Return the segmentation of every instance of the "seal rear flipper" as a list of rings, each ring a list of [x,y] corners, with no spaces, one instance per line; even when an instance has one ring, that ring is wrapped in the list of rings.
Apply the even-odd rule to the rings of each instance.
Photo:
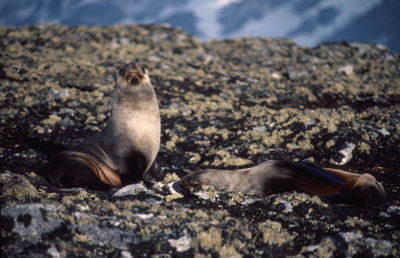
[[[93,172],[89,167],[74,167],[66,170],[64,174],[60,176],[59,181],[61,185],[60,186],[71,188],[75,187],[86,188],[93,190],[100,191],[114,191],[117,189],[113,186],[105,183],[100,180]]]
[[[345,182],[339,177],[333,173],[329,171],[317,166],[313,164],[301,162],[282,162],[286,166],[289,168],[299,171],[307,173],[310,175],[314,176],[331,183],[338,184],[344,184]],[[281,163],[281,162],[278,162],[278,164]]]
[[[63,152],[56,155],[52,158],[48,167],[48,173],[47,178],[52,184],[59,187],[74,188],[74,187],[87,188],[92,190],[105,191],[114,191],[116,186],[119,186],[117,180],[118,182],[119,177],[115,179],[111,177],[111,181],[107,176],[107,171],[104,172],[94,160],[83,153],[66,151],[68,152]],[[112,183],[117,183],[116,185],[112,185]]]

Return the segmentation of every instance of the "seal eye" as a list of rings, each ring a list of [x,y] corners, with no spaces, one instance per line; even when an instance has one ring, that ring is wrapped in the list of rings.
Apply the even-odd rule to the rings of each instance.
[[[123,76],[125,73],[129,64],[124,64],[126,65],[121,65],[119,68],[119,72],[118,72],[120,76]]]

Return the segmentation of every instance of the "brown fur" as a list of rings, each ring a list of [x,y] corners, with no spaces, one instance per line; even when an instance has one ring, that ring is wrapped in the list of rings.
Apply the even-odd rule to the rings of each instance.
[[[68,150],[55,155],[50,162],[48,177],[52,183],[59,186],[99,188],[100,190],[107,189],[107,186],[121,186],[138,181],[149,170],[155,159],[159,148],[160,134],[160,121],[158,105],[155,93],[145,69],[135,63],[130,63],[120,67],[114,92],[111,116],[102,132],[74,147]]]
[[[324,169],[342,179],[343,183],[334,183],[295,168],[291,162],[269,161],[250,168],[234,170],[225,170],[209,169],[189,174],[182,178],[180,184],[182,187],[190,191],[199,186],[204,185],[209,185],[218,190],[243,192],[241,193],[262,196],[288,191],[297,190],[324,197],[329,196],[340,196],[344,198],[335,198],[334,202],[362,205],[372,204],[376,203],[385,196],[385,192],[381,184],[370,174],[358,174],[336,169]]]

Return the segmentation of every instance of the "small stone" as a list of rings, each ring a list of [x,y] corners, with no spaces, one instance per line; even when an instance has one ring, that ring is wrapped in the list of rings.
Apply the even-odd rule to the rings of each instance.
[[[390,132],[389,132],[384,128],[380,130],[377,130],[384,136],[386,136],[390,135]]]
[[[400,215],[400,206],[393,206],[395,205],[391,206],[388,208],[387,207],[387,212],[390,213],[394,213]]]
[[[353,73],[353,69],[354,69],[352,65],[346,65],[341,67],[340,67],[336,70],[340,73],[346,73],[344,74],[349,75]]]
[[[69,117],[65,117],[65,118],[58,122],[59,125],[63,127],[67,127],[74,126],[75,124]]]
[[[57,249],[54,247],[52,247],[48,249],[47,253],[53,258],[61,258],[61,256]]]
[[[132,184],[127,186],[126,186],[118,190],[113,196],[115,197],[119,197],[129,195],[133,195],[137,194],[141,192],[146,192],[148,191],[146,187],[144,185],[140,184]]]
[[[275,72],[271,74],[271,78],[275,80],[280,80],[282,76],[281,75],[281,74]]]
[[[55,100],[65,101],[66,100],[69,98],[70,94],[68,89],[63,89],[55,90],[57,89],[52,89],[48,94],[48,95],[46,100],[48,101],[52,99]]]
[[[304,70],[299,71],[295,70],[289,70],[287,74],[288,78],[293,81],[295,81],[302,78],[307,76],[308,74],[308,72]]]
[[[260,132],[265,132],[267,130],[266,126],[262,125],[264,126],[253,127],[253,129],[252,127],[253,131]]]
[[[125,258],[132,258],[133,257],[129,251],[122,251],[121,254],[122,257]]]
[[[355,144],[351,143],[347,143],[347,148],[346,146],[343,150],[339,151],[344,156],[340,162],[339,165],[343,165],[350,161],[352,158],[352,153],[356,146]]]
[[[144,220],[146,220],[154,217],[154,215],[152,214],[136,214],[134,215]]]
[[[58,115],[62,115],[66,114],[69,115],[73,115],[77,112],[75,110],[67,108],[62,108],[57,112]]]
[[[172,247],[176,248],[177,252],[184,252],[190,249],[192,238],[188,235],[187,234],[177,239],[169,239],[168,241]]]

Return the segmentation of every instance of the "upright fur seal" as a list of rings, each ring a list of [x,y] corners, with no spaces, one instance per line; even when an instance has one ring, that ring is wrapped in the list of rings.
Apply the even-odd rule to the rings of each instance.
[[[53,156],[50,162],[48,176],[50,182],[57,186],[64,187],[86,187],[98,190],[106,190],[113,186],[117,187],[132,183],[140,179],[150,169],[156,158],[160,143],[160,118],[158,105],[155,93],[146,70],[138,64],[131,62],[120,67],[118,73],[114,91],[111,114],[106,126],[102,132],[74,147]]]
[[[132,62],[122,66],[119,70],[114,92],[111,116],[102,132],[74,147],[55,155],[50,161],[48,177],[53,184],[62,187],[86,187],[98,190],[104,190],[129,184],[138,180],[151,169],[157,172],[157,166],[154,162],[156,158],[160,143],[160,116],[156,96],[146,70],[136,63]],[[329,196],[329,201],[360,205],[371,204],[376,202],[385,196],[385,191],[371,174],[358,174],[335,169],[321,168],[308,163],[277,161],[268,161],[250,168],[234,170],[223,170],[209,169],[189,174],[182,178],[180,183],[183,188],[190,190],[201,185],[210,185],[219,190],[236,191],[246,194],[267,195],[286,191],[297,190],[321,196]]]

